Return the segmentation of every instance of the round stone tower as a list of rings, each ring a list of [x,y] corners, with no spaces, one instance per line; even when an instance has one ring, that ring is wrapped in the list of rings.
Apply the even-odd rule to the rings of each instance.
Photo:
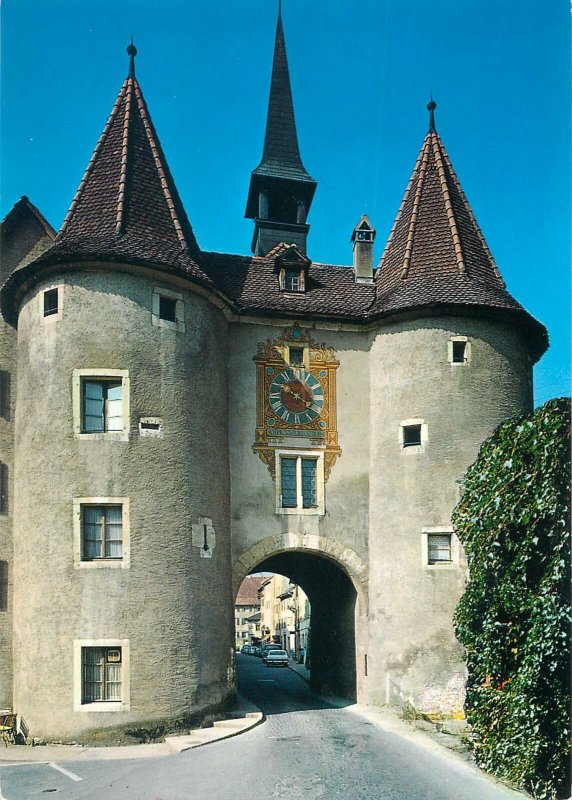
[[[226,319],[205,297],[209,280],[200,269],[200,252],[171,177],[133,71],[134,48],[130,46],[131,68],[54,247],[41,259],[15,272],[4,291],[5,315],[18,329],[18,350],[14,520],[14,706],[37,736],[75,736],[87,730],[188,716],[223,703],[234,690],[227,445]]]
[[[461,495],[463,475],[477,455],[480,446],[506,418],[532,410],[532,366],[546,346],[545,330],[509,295],[468,204],[434,124],[435,102],[429,103],[430,126],[376,275],[377,295],[373,311],[380,321],[370,352],[370,648],[377,656],[371,660],[370,702],[410,703],[420,710],[451,712],[462,710],[464,677],[461,652],[450,623],[464,585],[463,555],[451,525],[451,514]]]

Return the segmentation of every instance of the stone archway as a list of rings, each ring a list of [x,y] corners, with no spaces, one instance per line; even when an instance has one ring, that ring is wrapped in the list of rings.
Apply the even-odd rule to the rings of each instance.
[[[368,567],[354,551],[330,539],[313,535],[289,533],[266,538],[243,554],[235,563],[233,571],[233,589],[235,596],[242,581],[248,574],[259,570],[283,574],[299,585],[308,596],[312,607],[312,659],[311,682],[313,689],[366,702],[364,680],[366,674],[367,590]]]

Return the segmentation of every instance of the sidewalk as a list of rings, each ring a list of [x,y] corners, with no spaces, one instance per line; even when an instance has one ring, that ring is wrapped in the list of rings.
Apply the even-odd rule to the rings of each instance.
[[[234,736],[254,727],[264,720],[264,714],[247,699],[238,694],[236,710],[227,714],[225,719],[214,722],[212,727],[195,729],[186,735],[174,736],[167,736],[164,742],[148,744],[127,745],[118,747],[88,747],[80,745],[63,745],[49,744],[36,746],[26,745],[9,745],[5,748],[0,742],[0,765],[28,762],[53,762],[87,760],[114,760],[164,757],[206,744]]]

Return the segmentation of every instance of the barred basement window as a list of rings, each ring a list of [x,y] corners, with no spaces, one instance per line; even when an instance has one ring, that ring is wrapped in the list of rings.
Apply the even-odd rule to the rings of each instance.
[[[436,564],[451,563],[452,559],[451,541],[452,537],[451,534],[428,534],[427,537],[428,564],[432,565]]]
[[[82,647],[82,703],[113,702],[122,702],[122,647]]]
[[[121,559],[123,555],[123,518],[121,505],[111,505],[99,506],[81,505],[82,560],[87,561],[95,559]]]
[[[88,433],[118,431],[123,431],[123,386],[121,380],[103,380],[82,379],[82,420],[81,433]]]

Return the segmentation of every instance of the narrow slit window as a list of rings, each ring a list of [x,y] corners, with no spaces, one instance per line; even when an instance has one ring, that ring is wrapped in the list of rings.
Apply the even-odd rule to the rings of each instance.
[[[43,313],[44,317],[50,316],[58,313],[59,308],[58,297],[58,288],[47,290],[43,293]]]
[[[9,505],[8,487],[9,479],[9,469],[7,464],[0,462],[0,514],[7,514]]]
[[[467,342],[454,340],[452,343],[452,359],[453,363],[463,363],[467,360],[466,357]]]

